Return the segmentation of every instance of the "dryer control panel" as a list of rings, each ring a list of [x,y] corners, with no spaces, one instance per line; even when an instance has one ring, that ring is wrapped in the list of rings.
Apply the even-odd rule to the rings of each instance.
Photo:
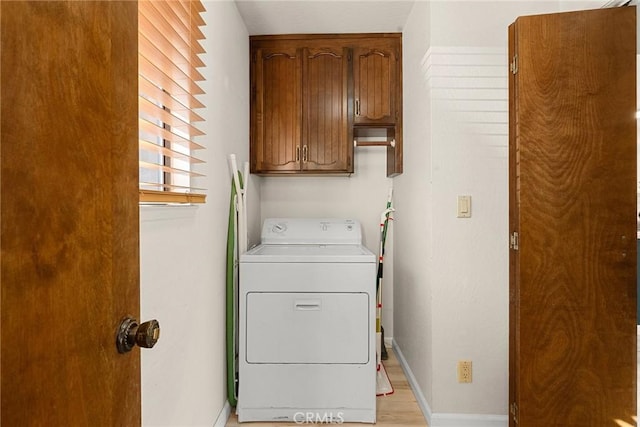
[[[262,230],[261,239],[261,244],[345,244],[358,245],[362,243],[362,236],[361,225],[357,220],[351,219],[321,218],[269,218],[264,221]]]

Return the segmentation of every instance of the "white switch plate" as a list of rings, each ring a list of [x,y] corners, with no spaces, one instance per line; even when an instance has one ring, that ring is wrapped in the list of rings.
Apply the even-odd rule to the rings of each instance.
[[[457,199],[457,218],[471,218],[471,195],[459,195]]]

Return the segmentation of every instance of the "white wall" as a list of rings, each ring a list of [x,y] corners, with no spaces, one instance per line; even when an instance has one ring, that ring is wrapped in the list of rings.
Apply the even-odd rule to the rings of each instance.
[[[394,179],[396,210],[394,225],[394,340],[400,346],[427,401],[433,401],[432,382],[433,352],[432,339],[433,332],[430,272],[432,268],[432,219],[433,207],[431,191],[432,154],[430,89],[427,78],[429,65],[426,61],[426,53],[430,45],[431,4],[427,2],[416,2],[403,31],[403,71],[404,173]]]
[[[261,218],[278,217],[304,217],[308,218],[319,217],[355,218],[361,222],[366,246],[374,253],[378,255],[380,215],[386,206],[388,191],[394,181],[386,176],[386,149],[378,147],[360,147],[355,149],[354,162],[355,173],[348,177],[333,176],[313,177],[298,176],[292,177],[261,177]],[[385,338],[393,337],[393,250],[393,221],[389,227],[384,266],[382,323],[385,330]]]
[[[470,420],[491,420],[497,425],[506,425],[508,398],[508,134],[507,26],[519,16],[559,11],[559,2],[520,2],[510,1],[478,2],[441,1],[416,3],[404,29],[404,70],[405,174],[394,181],[396,199],[394,297],[395,305],[394,338],[406,359],[424,398],[430,425],[461,425]],[[473,360],[473,384],[457,384],[456,365],[459,360]],[[456,219],[456,195],[472,195],[472,219]]]
[[[199,183],[208,189],[207,204],[195,207],[141,207],[141,319],[157,318],[161,325],[161,338],[154,350],[142,350],[142,405],[144,426],[212,426],[226,401],[225,378],[225,276],[226,238],[229,207],[230,176],[226,156],[235,152],[242,162],[248,158],[249,91],[248,34],[233,1],[204,2],[207,10],[204,16],[207,23],[204,61],[206,65],[203,102],[208,106],[203,114],[206,120],[204,128],[207,135],[200,140],[207,148],[204,154],[206,179]],[[258,181],[251,180],[255,196],[251,199],[252,233],[255,242],[259,218]]]

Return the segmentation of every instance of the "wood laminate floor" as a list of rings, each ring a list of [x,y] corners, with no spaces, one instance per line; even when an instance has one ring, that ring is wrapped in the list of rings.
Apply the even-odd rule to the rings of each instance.
[[[376,426],[416,426],[427,427],[427,424],[401,367],[392,349],[388,346],[389,359],[384,364],[394,389],[394,393],[390,395],[377,397],[377,421]],[[264,422],[238,423],[234,409],[226,425],[228,427],[244,426],[249,427],[288,427],[296,425],[295,423],[282,423]],[[344,423],[343,426],[358,426],[362,427],[368,425],[359,423]]]

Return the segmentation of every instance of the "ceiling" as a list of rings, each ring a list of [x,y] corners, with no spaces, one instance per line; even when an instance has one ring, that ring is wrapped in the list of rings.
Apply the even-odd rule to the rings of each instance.
[[[415,0],[368,0],[364,1],[352,0],[235,0],[238,9],[246,25],[250,35],[318,33],[352,33],[375,32],[401,32],[413,6]]]

